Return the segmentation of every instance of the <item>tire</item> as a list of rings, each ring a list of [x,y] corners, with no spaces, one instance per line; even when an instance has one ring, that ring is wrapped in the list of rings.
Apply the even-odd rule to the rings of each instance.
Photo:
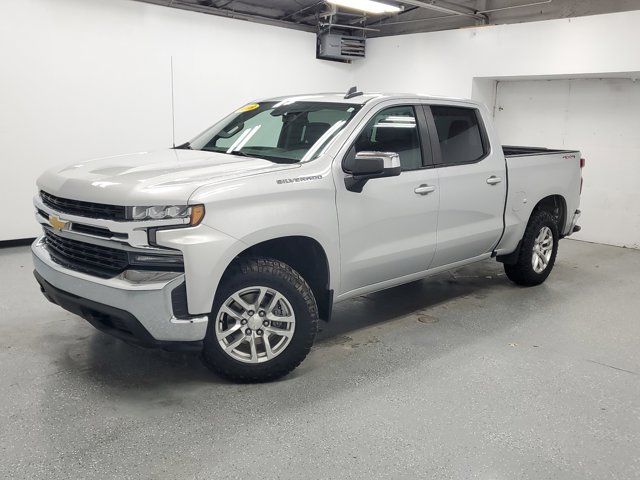
[[[233,381],[246,383],[271,381],[286,375],[296,368],[308,355],[317,332],[319,315],[315,299],[310,287],[301,275],[284,262],[275,259],[258,257],[237,260],[225,274],[215,297],[203,346],[203,362],[213,371]]]
[[[542,284],[548,277],[554,265],[558,247],[559,237],[558,226],[553,216],[546,211],[538,210],[533,213],[529,221],[522,240],[517,262],[510,265],[505,263],[504,268],[508,278],[515,283],[522,286],[533,286]],[[549,232],[552,236],[550,245],[546,241],[543,248],[540,242],[545,232]],[[540,254],[533,253],[536,248]],[[544,265],[543,259],[546,259],[546,265]],[[537,265],[534,257],[537,256]],[[545,252],[551,254],[545,256]]]

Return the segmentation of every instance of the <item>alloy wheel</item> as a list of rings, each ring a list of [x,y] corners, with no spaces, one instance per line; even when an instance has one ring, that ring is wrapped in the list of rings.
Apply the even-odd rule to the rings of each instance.
[[[547,267],[550,261],[553,251],[554,242],[553,238],[553,234],[550,228],[546,226],[543,226],[534,241],[533,247],[532,264],[533,270],[538,274],[543,272]]]
[[[273,288],[262,286],[250,286],[237,291],[227,298],[220,309],[216,318],[215,330],[216,338],[223,351],[236,360],[247,363],[261,363],[271,360],[281,354],[288,346],[293,336],[295,329],[295,317],[293,309],[286,297]]]

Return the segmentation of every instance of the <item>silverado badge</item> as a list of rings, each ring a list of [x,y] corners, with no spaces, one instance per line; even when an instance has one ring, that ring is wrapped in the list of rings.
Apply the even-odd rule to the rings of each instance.
[[[65,226],[70,222],[61,220],[60,218],[54,215],[50,215],[49,218],[49,222],[50,224],[54,229],[59,231],[64,229],[66,227]]]

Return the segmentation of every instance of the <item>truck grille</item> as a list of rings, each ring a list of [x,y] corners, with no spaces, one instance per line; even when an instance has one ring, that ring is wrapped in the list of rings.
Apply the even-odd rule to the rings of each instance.
[[[128,255],[125,251],[93,244],[73,240],[56,235],[49,230],[45,228],[45,242],[52,259],[57,263],[67,268],[103,278],[110,278],[120,273],[126,269],[128,265]]]
[[[54,196],[41,190],[40,195],[44,204],[62,213],[92,218],[122,221],[126,220],[126,207],[122,206],[104,204],[67,199]]]

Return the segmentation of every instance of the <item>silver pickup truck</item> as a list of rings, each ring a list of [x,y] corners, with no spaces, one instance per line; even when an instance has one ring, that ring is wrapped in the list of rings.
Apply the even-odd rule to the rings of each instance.
[[[542,284],[554,266],[559,240],[577,230],[583,161],[578,151],[501,146],[486,108],[474,101],[407,95],[349,93],[313,94],[269,99],[245,105],[191,141],[169,150],[96,159],[46,171],[39,179],[34,205],[44,233],[32,246],[36,277],[47,299],[84,318],[99,329],[136,345],[201,349],[205,363],[217,372],[237,381],[262,381],[277,378],[293,370],[311,350],[319,319],[330,321],[332,304],[492,257],[503,263],[509,279],[522,286]]]

